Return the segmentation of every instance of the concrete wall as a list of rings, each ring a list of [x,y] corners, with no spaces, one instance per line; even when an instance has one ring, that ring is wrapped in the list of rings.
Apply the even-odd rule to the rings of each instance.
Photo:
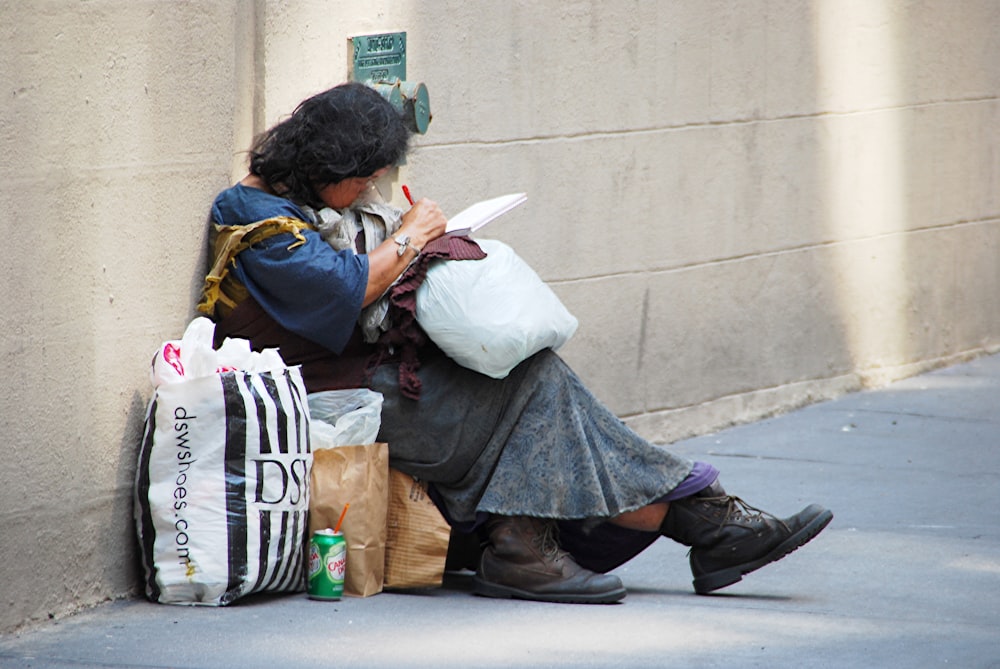
[[[409,78],[428,84],[434,118],[399,177],[454,212],[473,200],[513,190],[529,191],[529,203],[485,231],[512,244],[554,287],[582,323],[564,353],[600,397],[646,436],[663,443],[1000,348],[1000,4],[989,0],[725,0],[698,2],[282,1],[44,0],[0,3],[0,214],[6,235],[0,364],[9,372],[0,404],[5,463],[0,473],[0,631],[135,591],[138,574],[131,520],[131,489],[136,448],[150,391],[147,363],[159,342],[178,336],[192,314],[204,261],[205,213],[215,192],[243,174],[242,154],[253,135],[291,110],[301,98],[345,79],[349,35],[407,30]]]

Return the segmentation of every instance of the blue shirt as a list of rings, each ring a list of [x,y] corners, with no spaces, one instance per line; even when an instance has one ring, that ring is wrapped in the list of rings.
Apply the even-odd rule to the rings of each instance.
[[[306,243],[289,249],[297,240],[290,233],[277,234],[237,254],[233,274],[267,313],[285,328],[340,354],[347,343],[360,315],[368,279],[368,256],[347,251],[336,251],[313,230],[302,230]],[[290,201],[258,189],[238,184],[218,194],[211,210],[212,221],[221,225],[243,225],[278,216],[310,221],[303,211]]]

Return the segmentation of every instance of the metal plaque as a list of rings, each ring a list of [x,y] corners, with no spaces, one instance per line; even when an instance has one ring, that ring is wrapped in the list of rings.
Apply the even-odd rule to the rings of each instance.
[[[402,81],[406,79],[406,32],[398,32],[351,37],[350,41],[353,51],[351,80],[361,82],[379,82]]]

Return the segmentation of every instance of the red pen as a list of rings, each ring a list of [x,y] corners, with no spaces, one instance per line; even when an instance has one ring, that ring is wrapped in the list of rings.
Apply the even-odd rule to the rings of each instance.
[[[408,186],[404,184],[402,188],[404,195],[411,206],[415,205],[409,189]]]

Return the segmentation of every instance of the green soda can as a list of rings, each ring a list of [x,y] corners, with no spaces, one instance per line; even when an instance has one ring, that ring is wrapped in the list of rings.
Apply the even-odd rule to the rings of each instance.
[[[318,600],[340,600],[343,594],[346,563],[346,544],[343,533],[328,529],[314,531],[309,546],[309,565],[308,598]]]

